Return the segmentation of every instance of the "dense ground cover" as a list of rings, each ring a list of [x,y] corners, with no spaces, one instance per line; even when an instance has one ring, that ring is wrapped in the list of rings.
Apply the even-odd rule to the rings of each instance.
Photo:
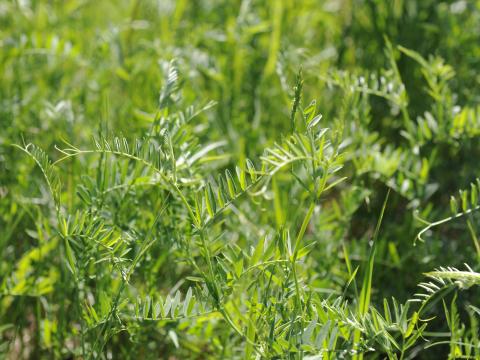
[[[323,359],[351,358],[394,359],[480,358],[479,318],[480,250],[478,236],[480,129],[480,1],[399,0],[144,1],[42,1],[0,1],[0,355],[8,358]]]

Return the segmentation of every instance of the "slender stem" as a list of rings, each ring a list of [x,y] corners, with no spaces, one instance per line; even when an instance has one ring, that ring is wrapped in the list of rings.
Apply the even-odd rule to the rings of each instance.
[[[315,201],[312,201],[308,209],[299,231],[296,238],[293,255],[293,259],[296,260],[297,254],[298,256],[299,247],[301,240],[302,240],[305,233],[307,227],[313,214],[313,213],[315,206]]]
[[[220,293],[218,287],[218,285],[215,280],[215,276],[214,272],[213,265],[210,258],[210,252],[208,246],[206,242],[206,238],[203,228],[200,232],[201,242],[204,249],[209,271],[212,284],[215,288],[217,305],[216,305],[220,314],[222,315],[224,319],[234,331],[252,345],[254,346],[254,350],[260,355],[261,355],[260,351],[257,349],[257,345],[248,338],[237,326],[233,321],[230,316],[228,312],[220,303],[220,298],[219,300]]]
[[[201,240],[203,249],[204,249],[206,259],[209,271],[210,279],[210,280],[215,287],[217,294],[215,295],[219,296],[219,293],[217,284],[215,280],[215,275],[212,262],[210,257],[210,253],[209,248],[206,241],[206,238],[204,230],[201,230],[200,233]],[[219,301],[219,299],[216,300]]]
[[[253,270],[259,268],[263,266],[268,266],[273,264],[288,263],[289,261],[290,260],[282,259],[276,259],[278,260],[265,261],[265,262],[254,265],[251,266],[242,272],[242,274],[240,274],[240,277],[244,276],[244,275]]]
[[[296,306],[301,310],[301,297],[300,290],[297,273],[296,268],[296,261],[299,249],[299,245],[303,237],[314,210],[315,205],[315,201],[312,201],[306,214],[296,239],[293,254],[291,257],[291,264],[292,272],[294,279],[296,295]]]
[[[296,268],[296,261],[292,259],[291,266],[294,279],[296,295],[296,299],[297,299],[296,303],[296,307],[299,309],[301,309],[302,305],[302,303],[299,285],[297,273]]]
[[[470,218],[467,218],[467,225],[473,241],[477,253],[477,257],[480,257],[480,245],[475,231],[474,226]]]
[[[106,326],[110,327],[110,320],[113,315],[116,311],[120,297],[125,287],[126,281],[122,281],[118,290],[112,307],[106,318],[105,322],[104,322],[100,331],[100,335],[95,341],[94,345],[90,354],[89,358],[92,358],[94,352],[97,345],[98,341],[102,340],[97,357],[101,353],[105,345],[108,340],[108,336],[102,336],[109,330]]]
[[[476,207],[468,209],[465,211],[457,214],[437,221],[429,224],[419,232],[415,240],[414,241],[414,245],[416,245],[416,241],[417,239],[422,242],[424,242],[423,237],[422,239],[423,234],[434,227],[438,226],[442,224],[450,221],[464,216],[472,213],[480,209],[480,205],[477,205]]]
[[[403,360],[404,356],[405,350],[402,345],[402,348],[399,360]]]
[[[225,308],[221,307],[219,310],[225,320],[238,335],[242,337],[246,341],[253,346],[254,351],[261,356],[262,354],[260,350],[258,349],[258,345],[254,342],[249,339],[237,326],[233,321],[230,316],[228,312]]]

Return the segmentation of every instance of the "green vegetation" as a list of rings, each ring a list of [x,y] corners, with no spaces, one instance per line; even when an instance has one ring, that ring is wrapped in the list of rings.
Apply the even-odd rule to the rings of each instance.
[[[480,1],[400,0],[218,0],[50,1],[21,0],[0,2],[0,358],[118,359],[480,359],[480,243],[478,231],[480,202],[480,49]]]

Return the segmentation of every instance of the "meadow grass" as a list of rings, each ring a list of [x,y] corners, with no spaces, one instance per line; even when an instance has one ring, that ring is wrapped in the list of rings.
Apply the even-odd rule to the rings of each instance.
[[[480,156],[480,2],[423,0],[229,1],[224,0],[0,1],[0,323],[0,354],[1,358],[92,359],[480,359],[479,317],[480,245],[477,232],[480,186],[477,163]]]

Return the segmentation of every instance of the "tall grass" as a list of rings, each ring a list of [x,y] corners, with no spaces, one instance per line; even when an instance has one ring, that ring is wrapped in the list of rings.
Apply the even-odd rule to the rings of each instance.
[[[292,359],[397,359],[480,358],[478,295],[480,249],[477,231],[480,185],[477,176],[480,132],[478,78],[480,2],[476,1],[219,1],[71,1],[60,2],[30,1],[0,3],[0,243],[0,355],[5,358]]]

